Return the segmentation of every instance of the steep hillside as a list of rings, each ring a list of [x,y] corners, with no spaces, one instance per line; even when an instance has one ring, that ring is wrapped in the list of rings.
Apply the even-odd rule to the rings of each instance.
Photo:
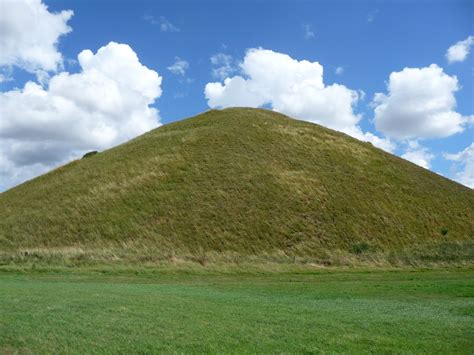
[[[350,137],[310,123],[298,121],[270,111],[253,109],[229,109],[211,112],[161,127],[116,148],[76,161],[0,194],[0,259],[3,263],[24,262],[70,263],[91,262],[155,263],[163,261],[238,262],[245,260],[334,264],[353,264],[359,262],[402,263],[447,262],[472,262],[474,258],[474,191]]]

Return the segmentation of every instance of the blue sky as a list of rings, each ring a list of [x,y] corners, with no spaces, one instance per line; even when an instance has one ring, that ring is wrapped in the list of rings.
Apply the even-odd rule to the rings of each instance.
[[[352,105],[353,115],[362,115],[357,125],[362,132],[370,132],[382,138],[389,138],[394,144],[393,153],[402,155],[411,150],[428,156],[428,168],[469,185],[472,178],[472,153],[465,151],[473,142],[474,128],[472,123],[473,107],[473,55],[468,53],[463,60],[449,62],[446,55],[448,48],[473,36],[473,1],[197,1],[63,1],[45,0],[50,14],[72,9],[74,13],[67,21],[70,31],[58,37],[56,51],[62,55],[62,64],[55,70],[29,69],[13,60],[0,62],[4,77],[9,77],[1,83],[0,90],[4,93],[14,90],[21,90],[27,81],[40,82],[39,70],[50,78],[62,72],[78,73],[82,70],[76,55],[88,48],[94,53],[111,42],[126,44],[135,52],[142,65],[158,73],[162,80],[160,87],[162,92],[150,106],[159,110],[159,121],[164,124],[191,116],[210,108],[204,92],[206,85],[211,82],[223,83],[224,76],[218,77],[211,72],[222,64],[213,65],[210,58],[220,53],[229,61],[228,77],[241,76],[245,79],[253,79],[239,65],[246,57],[247,49],[259,48],[286,55],[297,61],[318,62],[324,69],[323,81],[326,87],[336,83],[360,94],[357,101]],[[427,68],[435,63],[445,76],[457,77],[458,90],[453,91],[455,103],[451,109],[463,117],[462,131],[443,137],[438,134],[423,134],[423,126],[408,138],[392,137],[385,131],[377,130],[373,120],[375,115],[373,101],[375,93],[389,94],[387,86],[391,72],[400,72],[405,68]],[[96,146],[81,143],[60,157],[46,161],[26,159],[14,159],[17,155],[4,148],[3,168],[0,149],[0,157],[0,190],[5,189],[61,163],[79,153]],[[187,63],[182,74],[168,70],[178,59]],[[2,143],[0,130],[0,144],[18,144],[19,136],[10,136]],[[305,119],[331,126],[315,117],[301,116]],[[3,9],[12,6],[10,0],[1,0]],[[260,91],[268,89],[267,83],[257,82]],[[273,98],[265,107],[275,107],[277,98]],[[42,86],[47,90],[49,78],[42,79]],[[227,99],[220,94],[216,99],[217,104]],[[392,105],[401,105],[402,94]],[[393,118],[387,117],[392,125],[397,123]],[[4,113],[4,120],[9,118],[8,113]],[[268,52],[270,62],[273,54]],[[420,87],[420,98],[424,95]],[[465,46],[469,52],[470,43]]]

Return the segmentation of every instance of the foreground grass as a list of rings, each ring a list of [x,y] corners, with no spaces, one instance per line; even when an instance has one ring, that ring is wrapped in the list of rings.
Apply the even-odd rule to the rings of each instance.
[[[109,275],[90,272],[68,273],[64,271],[43,273],[0,272],[0,352],[83,352],[116,353],[173,351],[180,352],[316,352],[325,351],[348,352],[378,352],[471,353],[474,346],[474,270],[454,270],[362,272],[337,272],[323,271],[303,274],[219,275],[154,274],[150,272],[139,275],[120,273]]]

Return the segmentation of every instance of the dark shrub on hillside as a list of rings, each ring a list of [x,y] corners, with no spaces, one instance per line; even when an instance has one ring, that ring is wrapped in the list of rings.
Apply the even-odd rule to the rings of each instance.
[[[97,151],[92,151],[88,152],[85,154],[84,155],[82,158],[82,159],[90,157],[97,154],[99,152]]]
[[[443,236],[446,236],[447,235],[449,231],[448,228],[444,227],[440,229],[440,231]]]
[[[352,245],[352,249],[351,252],[355,254],[361,254],[370,250],[370,245],[366,242],[360,242]]]

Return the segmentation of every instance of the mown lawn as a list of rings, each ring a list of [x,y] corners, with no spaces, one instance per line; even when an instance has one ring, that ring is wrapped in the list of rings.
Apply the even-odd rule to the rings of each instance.
[[[95,273],[71,274],[65,272],[55,273],[29,273],[7,272],[0,273],[0,353],[19,352],[48,353],[52,352],[95,353],[180,352],[286,352],[315,353],[323,351],[354,352],[472,353],[474,348],[474,270],[434,270],[428,271],[389,271],[359,272],[325,271],[309,274],[214,275],[159,274],[155,273],[102,275]]]

